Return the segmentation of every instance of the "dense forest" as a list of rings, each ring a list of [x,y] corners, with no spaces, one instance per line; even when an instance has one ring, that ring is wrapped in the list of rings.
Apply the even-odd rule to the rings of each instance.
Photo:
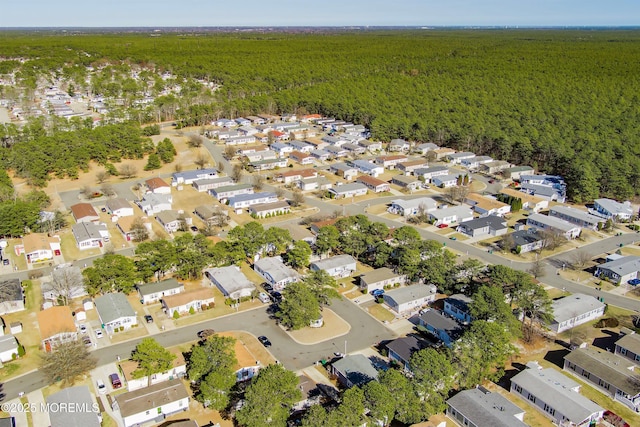
[[[16,70],[24,83],[34,82],[40,73],[52,73],[82,65],[98,66],[111,62],[146,65],[181,76],[208,80],[222,85],[210,102],[177,110],[182,125],[201,125],[216,117],[233,117],[264,112],[269,113],[316,112],[370,126],[374,138],[386,141],[399,136],[411,140],[428,141],[533,166],[544,172],[561,174],[567,179],[569,195],[575,202],[587,202],[600,195],[624,199],[640,193],[640,61],[640,31],[469,30],[465,31],[425,30],[421,31],[342,32],[318,34],[231,33],[221,34],[163,34],[157,37],[141,34],[53,34],[4,33],[0,35],[0,57],[30,59],[0,61],[0,74]]]

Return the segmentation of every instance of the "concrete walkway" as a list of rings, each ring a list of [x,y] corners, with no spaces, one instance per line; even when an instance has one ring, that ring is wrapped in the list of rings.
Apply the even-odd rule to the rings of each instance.
[[[48,426],[51,424],[48,412],[42,410],[42,408],[45,408],[45,400],[41,389],[38,389],[32,392],[31,392],[26,395],[30,404],[34,410],[31,412],[32,418],[33,426],[37,427],[42,426]]]
[[[28,426],[27,416],[26,411],[23,407],[23,404],[19,398],[17,398],[3,403],[3,409],[15,418],[16,426]]]

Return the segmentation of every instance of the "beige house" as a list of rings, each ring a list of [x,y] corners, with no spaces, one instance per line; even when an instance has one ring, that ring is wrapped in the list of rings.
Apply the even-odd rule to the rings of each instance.
[[[169,317],[173,317],[176,311],[180,315],[189,313],[192,308],[196,312],[203,309],[203,306],[214,304],[215,300],[213,288],[201,288],[172,295],[164,296],[161,300],[162,305],[165,312]]]
[[[62,344],[68,342],[77,340],[78,336],[78,332],[73,317],[70,306],[56,306],[43,310],[37,313],[38,323],[42,340],[42,346],[45,352],[49,352],[54,349],[56,345]]]

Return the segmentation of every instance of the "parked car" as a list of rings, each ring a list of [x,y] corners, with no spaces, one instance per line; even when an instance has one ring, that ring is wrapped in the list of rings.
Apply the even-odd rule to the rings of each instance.
[[[283,298],[281,293],[276,291],[272,291],[274,292],[271,292],[271,297],[272,297],[274,302],[278,303],[282,301]]]
[[[270,303],[271,301],[270,297],[265,293],[264,292],[260,292],[258,296],[258,299],[263,303]]]
[[[3,259],[3,265],[10,265],[10,260],[8,259]]]
[[[199,331],[197,334],[198,338],[203,339],[203,340],[210,336],[215,334],[215,330],[213,329],[206,329]]]
[[[198,232],[199,230],[197,226],[192,225],[191,227],[190,225],[190,230],[194,232]]]
[[[375,290],[371,291],[371,295],[377,298],[377,297],[382,296],[385,292],[385,290],[383,289],[373,289]]]
[[[114,373],[109,375],[109,379],[111,383],[113,388],[116,389],[120,388],[122,385],[122,384],[117,373]]]
[[[87,328],[85,324],[81,324],[79,327],[80,331],[82,334],[86,334],[87,332]]]
[[[97,339],[103,338],[103,336],[104,336],[102,331],[103,330],[97,329],[94,331]]]
[[[265,336],[259,336],[258,339],[263,345],[263,346],[268,348],[269,347],[272,345],[269,339]]]
[[[437,227],[441,229],[446,228],[449,226],[446,224],[439,224]]]
[[[262,285],[263,289],[268,293],[270,293],[274,290],[273,289],[272,285],[266,282],[265,281]]]
[[[96,382],[97,387],[99,395],[100,394],[105,394],[106,392],[106,387],[104,383],[101,379],[98,379]]]
[[[154,321],[152,316],[150,315],[145,315],[144,318],[147,324],[148,323],[153,323]]]
[[[636,278],[637,279],[632,279],[628,281],[628,285],[629,284],[633,286],[640,285],[640,279]]]

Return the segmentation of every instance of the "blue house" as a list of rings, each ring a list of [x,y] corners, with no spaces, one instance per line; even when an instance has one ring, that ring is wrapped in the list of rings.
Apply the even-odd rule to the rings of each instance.
[[[471,322],[471,317],[469,313],[469,305],[472,301],[472,299],[462,294],[454,294],[444,300],[444,313],[454,318],[460,322],[466,323]]]
[[[459,338],[462,332],[462,329],[459,323],[453,319],[444,315],[440,312],[433,309],[428,309],[419,318],[419,325],[423,327],[446,345],[449,347]]]

